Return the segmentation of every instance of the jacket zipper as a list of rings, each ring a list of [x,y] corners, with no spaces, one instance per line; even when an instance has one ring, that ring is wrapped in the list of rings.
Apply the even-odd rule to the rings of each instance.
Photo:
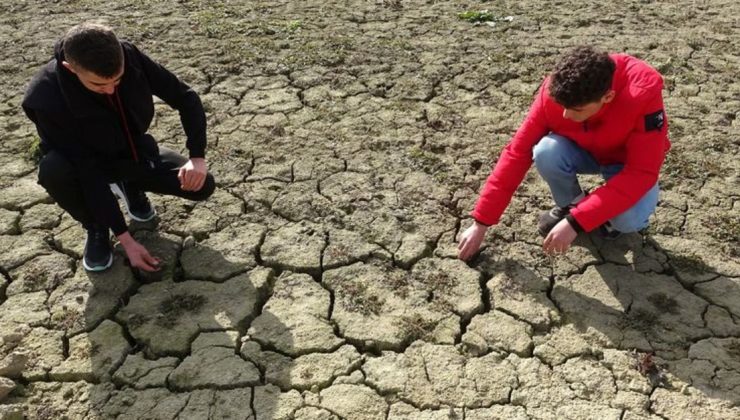
[[[134,144],[127,122],[120,97],[117,90],[115,88],[114,93],[118,107],[113,101],[110,95],[106,95],[112,106],[118,110],[120,117],[122,121],[129,145],[135,162],[139,161],[137,152],[135,148]]]
[[[584,132],[587,132],[588,130],[588,125],[587,121],[584,121],[583,124],[583,128]]]

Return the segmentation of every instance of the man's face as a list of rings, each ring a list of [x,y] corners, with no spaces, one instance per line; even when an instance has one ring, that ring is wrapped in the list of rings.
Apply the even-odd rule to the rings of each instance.
[[[103,94],[112,95],[115,91],[116,86],[120,83],[124,73],[124,69],[123,66],[117,74],[110,78],[105,78],[74,64],[64,61],[63,60],[62,65],[76,75],[84,87],[96,93]]]
[[[601,109],[603,105],[612,101],[615,95],[614,91],[610,89],[603,97],[596,101],[587,103],[579,106],[568,108],[564,108],[563,114],[563,118],[569,119],[576,122],[583,122],[595,114]]]

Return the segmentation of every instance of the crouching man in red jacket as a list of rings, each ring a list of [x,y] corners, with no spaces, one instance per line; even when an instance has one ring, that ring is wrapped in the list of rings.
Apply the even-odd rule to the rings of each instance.
[[[658,176],[666,153],[670,147],[667,131],[668,127],[661,94],[663,82],[659,73],[643,61],[624,54],[608,54],[589,47],[578,47],[563,57],[554,70],[543,82],[524,121],[502,153],[486,182],[472,213],[475,222],[459,236],[459,258],[467,260],[477,252],[489,226],[497,223],[532,163],[549,186],[556,205],[552,210],[541,213],[537,229],[544,238],[543,247],[547,253],[564,253],[579,233],[595,230],[608,237],[614,237],[624,232],[634,232],[646,227],[658,201]],[[606,182],[588,194],[579,185],[577,174],[602,174]]]

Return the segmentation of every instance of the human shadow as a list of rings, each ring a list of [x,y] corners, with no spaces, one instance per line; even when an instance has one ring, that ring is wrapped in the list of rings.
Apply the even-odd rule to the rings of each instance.
[[[183,249],[183,238],[142,228],[134,233],[136,239],[162,260],[161,270],[154,274],[142,273],[129,267],[120,249],[116,250],[113,267],[101,273],[86,272],[79,262],[73,276],[65,279],[50,293],[47,305],[51,315],[48,328],[60,334],[64,354],[44,374],[22,379],[24,386],[13,392],[8,403],[23,407],[23,417],[44,419],[59,418],[168,418],[239,419],[272,418],[283,398],[280,388],[265,380],[267,366],[258,364],[242,349],[246,343],[255,343],[246,334],[254,320],[260,317],[275,283],[275,270],[261,266],[246,255],[236,259],[222,254],[219,250],[194,243]],[[194,276],[196,264],[184,264],[184,259],[204,256],[215,266],[230,268],[215,277],[201,278]],[[291,337],[287,334],[282,341],[289,346]],[[279,326],[275,319],[271,325]]]
[[[652,238],[632,233],[612,242],[589,236],[579,238],[577,253],[591,255],[583,267],[572,271],[554,262],[548,267],[547,258],[535,259],[534,265],[508,257],[495,263],[486,260],[490,256],[482,255],[476,263],[492,275],[498,270],[507,271],[514,282],[521,279],[523,284],[497,281],[491,295],[506,297],[506,293],[522,293],[535,305],[544,301],[545,294],[557,309],[560,316],[547,327],[552,331],[559,326],[572,325],[591,345],[634,352],[635,368],[645,375],[652,387],[680,388],[684,383],[692,386],[708,397],[723,400],[733,406],[740,406],[740,398],[734,380],[740,372],[740,312],[737,305],[730,306],[731,298],[740,296],[740,283],[723,275],[717,268],[697,258],[673,251]],[[533,325],[535,332],[544,333],[547,329],[528,319],[523,319]],[[491,306],[496,308],[500,303],[493,301]],[[550,286],[546,289],[548,271]]]

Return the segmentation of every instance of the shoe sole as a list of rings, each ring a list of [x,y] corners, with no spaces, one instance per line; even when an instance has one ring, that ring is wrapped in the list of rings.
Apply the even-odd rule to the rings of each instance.
[[[83,256],[83,261],[82,261],[84,269],[87,271],[94,272],[98,272],[103,271],[111,267],[113,262],[113,254],[111,253],[108,260],[105,265],[91,266],[88,265]]]
[[[123,201],[124,208],[130,219],[140,222],[147,222],[152,220],[157,215],[156,210],[152,206],[152,212],[151,216],[147,218],[143,218],[135,216],[130,210],[128,201],[126,196],[116,183],[109,184],[111,190],[119,199]]]

